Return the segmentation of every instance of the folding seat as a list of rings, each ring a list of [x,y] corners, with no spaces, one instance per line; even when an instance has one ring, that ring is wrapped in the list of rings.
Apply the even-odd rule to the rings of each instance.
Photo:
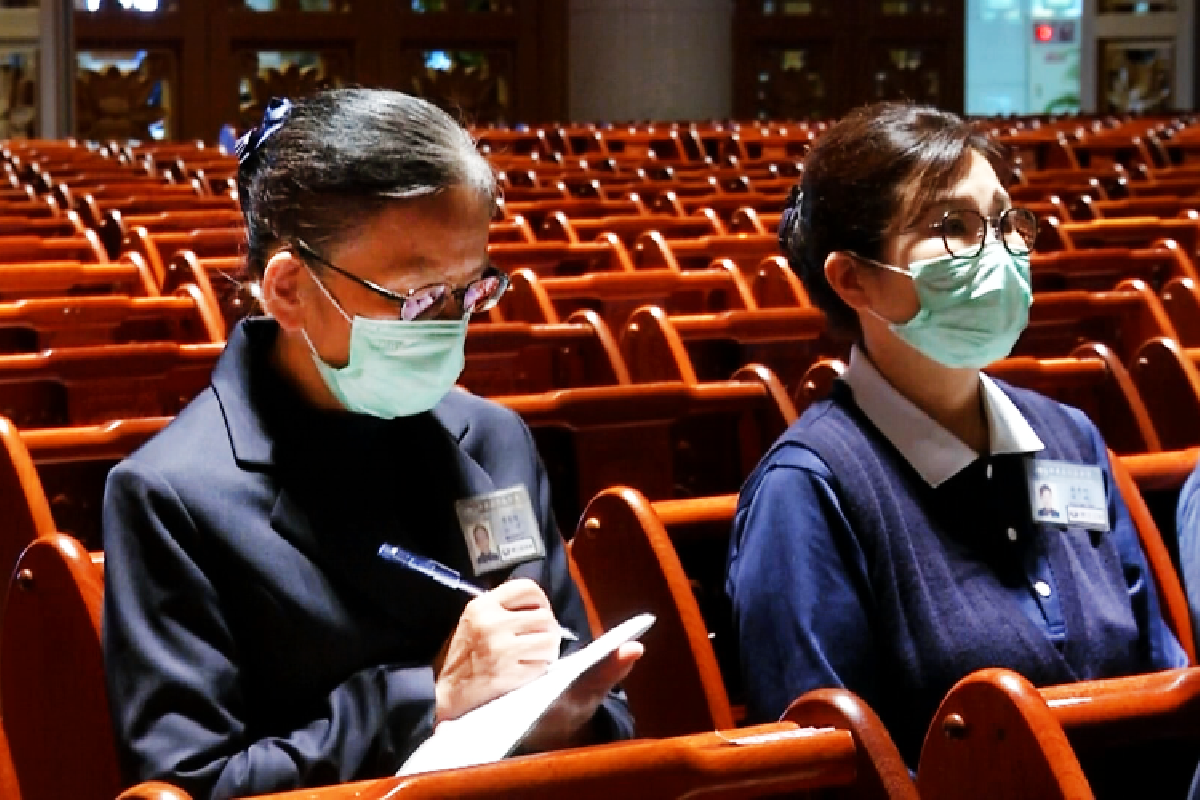
[[[1031,271],[1035,295],[1043,292],[1076,290],[1093,291],[1113,290],[1123,280],[1140,279],[1156,291],[1161,291],[1167,283],[1176,278],[1200,279],[1192,257],[1174,241],[1169,239],[1153,243],[1152,247],[1130,248],[1108,248],[1081,250],[1065,250],[1046,253],[1034,252],[1031,257]],[[1179,320],[1172,314],[1164,296],[1163,304],[1178,329]]]
[[[638,237],[632,249],[636,268],[667,268],[688,270],[706,267],[716,258],[729,258],[748,274],[765,258],[779,254],[778,240],[776,234],[736,234],[720,236],[707,236],[689,239],[669,239],[655,231],[650,231]]]
[[[1054,218],[1046,218],[1040,228],[1036,250],[1041,253],[1062,250],[1082,250],[1117,247],[1144,248],[1162,240],[1171,239],[1178,243],[1191,258],[1196,259],[1200,238],[1196,221],[1186,218],[1159,219],[1154,217],[1133,217],[1127,218],[1105,219],[1074,223],[1063,223]]]
[[[0,508],[7,523],[0,532],[0,571],[9,575],[21,550],[36,538],[56,531],[68,533],[95,551],[102,547],[101,510],[106,476],[113,465],[131,453],[168,423],[170,416],[119,420],[96,425],[18,430],[7,420],[0,420]]]
[[[1065,135],[1058,131],[1038,130],[1040,131],[1024,131],[996,137],[1009,151],[1010,155],[1023,171],[1034,172],[1049,170],[1078,170],[1079,165]]]
[[[224,345],[220,343],[188,344],[160,342],[67,348],[32,354],[0,356],[0,413],[23,428],[94,424],[116,419],[175,414],[209,384],[210,373]]]
[[[155,296],[159,294],[159,288],[145,261],[131,254],[117,263],[101,264],[85,264],[74,261],[27,264],[0,264],[0,302],[39,297],[62,297],[86,295],[121,295],[133,297]]]
[[[659,307],[649,306],[634,311],[620,334],[621,351],[635,383],[678,379],[687,383],[718,379],[749,363],[761,363],[771,368],[787,386],[794,385],[807,368],[821,356],[847,356],[848,345],[833,340],[827,335],[825,315],[815,308],[773,308],[742,311],[734,310],[710,314],[669,315]]]
[[[656,205],[656,209],[669,213],[672,212],[680,216],[689,216],[703,209],[709,209],[727,223],[740,208],[751,208],[761,212],[773,212],[781,210],[786,200],[786,192],[767,194],[755,192],[713,193],[698,196],[680,197],[674,192],[666,192]]]
[[[1093,219],[1108,219],[1142,217],[1171,218],[1181,216],[1187,211],[1200,209],[1200,198],[1184,198],[1169,196],[1142,196],[1125,198],[1118,200],[1096,200],[1084,201],[1083,205],[1090,212]]]
[[[1169,420],[1161,420],[1152,414],[1132,377],[1111,349],[1101,344],[1087,344],[1079,347],[1067,357],[1053,358],[1009,357],[991,365],[984,370],[990,375],[1019,387],[1031,389],[1058,401],[1082,409],[1097,426],[1109,447],[1119,454],[1151,452],[1163,449],[1157,426],[1171,424]]]
[[[3,215],[0,211],[0,238],[11,236],[70,237],[83,234],[86,229],[76,212],[71,211],[62,215],[37,218],[17,215]]]
[[[554,322],[579,310],[588,309],[596,311],[613,330],[620,330],[633,312],[645,304],[659,305],[672,313],[701,313],[737,309],[754,309],[756,305],[748,284],[734,265],[718,261],[710,268],[684,272],[667,269],[648,269],[631,272],[595,272],[577,276],[540,278],[531,270],[519,269],[510,274],[510,288],[491,318],[498,321]]]
[[[206,197],[203,185],[194,179],[182,184],[113,182],[96,185],[88,185],[75,188],[62,184],[56,185],[53,195],[64,209],[79,209],[83,198],[90,195],[99,200],[103,198],[149,197],[160,198]]]
[[[235,210],[239,208],[236,196],[228,194],[208,195],[187,194],[181,195],[131,195],[110,197],[87,194],[79,201],[77,209],[86,225],[101,231],[106,241],[111,241],[113,235],[101,229],[112,225],[107,220],[109,212],[118,212],[123,215],[140,215],[176,211],[216,211]],[[121,235],[127,235],[129,231],[124,229]]]
[[[0,235],[0,264],[9,263],[28,263],[44,261],[77,261],[83,263],[107,263],[109,258],[103,246],[93,230],[86,231],[68,236],[41,237],[34,235]]]
[[[1181,199],[1188,199],[1193,198],[1200,193],[1200,176],[1186,177],[1160,177],[1156,176],[1153,180],[1132,182],[1128,184],[1127,189],[1130,198],[1173,197]]]
[[[868,793],[857,768],[864,759],[852,730],[800,731],[796,722],[783,722],[723,733],[707,732],[657,741],[635,741],[511,759],[470,768],[383,779],[265,796],[285,800],[342,800],[399,796],[414,798],[517,796],[535,798],[607,798],[616,793],[671,798],[706,796],[744,798],[806,790],[843,791],[830,797],[911,798],[911,783],[894,793]],[[58,534],[36,540],[25,552],[7,592],[0,638],[0,694],[21,800],[49,800],[68,796],[82,800],[109,800],[121,787],[106,697],[101,636],[103,568],[72,538]],[[187,800],[187,793],[162,784],[141,784],[121,794],[122,800]],[[64,769],[62,748],[70,748],[70,763]]]
[[[654,499],[700,496],[736,490],[768,447],[796,415],[782,385],[768,369],[746,367],[729,380],[692,384],[677,382],[567,389],[535,395],[504,396],[493,399],[517,411],[531,428],[552,485],[557,519],[568,529],[591,497],[610,485],[628,484]]]
[[[800,308],[813,307],[807,291],[786,260],[783,256],[773,255],[763,259],[752,272],[751,283],[753,296],[759,308]]]
[[[1114,291],[1094,292],[1069,291],[1038,294],[1034,296],[1028,326],[1016,344],[1012,354],[1042,357],[1067,355],[1082,343],[1099,342],[1111,347],[1123,363],[1129,364],[1141,345],[1152,338],[1164,336],[1179,339],[1159,299],[1143,281],[1131,280],[1120,283]]]
[[[1200,368],[1200,349],[1183,349],[1175,338],[1155,337],[1142,344],[1129,362],[1129,371],[1135,385],[1138,389],[1153,420],[1163,449],[1174,450],[1200,445]]]
[[[642,216],[621,216],[571,220],[561,212],[556,212],[545,219],[538,237],[544,241],[564,241],[570,243],[593,241],[601,234],[608,232],[614,234],[628,247],[632,247],[639,236],[648,231],[657,231],[667,239],[692,238],[725,234],[724,225],[716,215],[697,215],[686,217],[662,214],[649,214]]]
[[[583,310],[570,315],[564,323],[532,324],[521,322],[504,322],[470,326],[466,341],[466,365],[458,384],[481,396],[517,395],[588,386],[613,386],[630,383],[628,372],[618,350],[616,341],[605,322],[593,311]]]
[[[1161,289],[1162,304],[1178,335],[1180,343],[1187,347],[1200,347],[1200,277],[1190,274],[1175,277],[1165,282]]]
[[[0,354],[30,353],[55,348],[161,341],[171,341],[183,344],[225,341],[225,327],[214,297],[205,294],[195,286],[193,291],[182,287],[169,296],[130,297],[117,295],[64,298],[39,298],[0,302]]]
[[[689,732],[727,729],[737,722],[715,657],[708,623],[693,593],[695,582],[676,554],[675,529],[704,524],[710,517],[722,517],[728,534],[729,498],[708,498],[650,503],[640,492],[624,486],[604,490],[589,503],[569,547],[585,600],[604,628],[637,612],[649,610],[656,615],[655,625],[641,638],[646,648],[640,663],[623,684],[642,736],[671,736]],[[893,743],[877,717],[860,699],[842,689],[811,692],[794,701],[783,718],[804,725],[850,730],[857,746],[858,775],[854,789],[830,796],[915,798],[912,781]]]
[[[1158,165],[1147,145],[1141,137],[1111,133],[1107,134],[1093,134],[1067,144],[1081,170],[1109,169],[1117,165],[1132,173],[1142,169],[1148,172],[1153,171]]]
[[[573,198],[560,200],[502,203],[501,207],[506,217],[518,214],[524,217],[534,230],[541,230],[546,218],[558,211],[571,219],[580,218],[591,218],[622,215],[642,215],[648,213],[646,206],[635,194],[625,199]]]
[[[633,272],[634,264],[629,252],[616,236],[602,233],[595,241],[575,244],[563,242],[537,242],[529,244],[498,243],[489,245],[488,254],[491,261],[497,266],[510,273],[521,268],[527,268],[543,277],[580,275],[594,272],[613,271]]]
[[[168,264],[179,252],[188,251],[199,257],[232,257],[244,254],[246,246],[246,233],[243,227],[202,229],[183,232],[175,231],[153,233],[140,226],[132,229],[122,244],[122,252],[134,252],[144,258],[161,284],[165,279]]]
[[[107,210],[98,232],[110,256],[115,258],[120,252],[122,244],[137,226],[143,228],[151,235],[171,232],[186,233],[197,230],[226,229],[244,230],[244,219],[237,207],[232,207],[200,209],[183,208],[144,213],[123,213],[115,208]]]
[[[928,731],[917,781],[922,798],[962,797],[949,791],[974,776],[977,798],[1044,797],[1048,798],[1133,797],[1149,792],[1160,797],[1184,797],[1196,768],[1196,754],[1200,736],[1200,669],[1192,668],[1137,676],[1091,681],[1037,689],[1011,670],[989,669],[968,676],[949,692]]]

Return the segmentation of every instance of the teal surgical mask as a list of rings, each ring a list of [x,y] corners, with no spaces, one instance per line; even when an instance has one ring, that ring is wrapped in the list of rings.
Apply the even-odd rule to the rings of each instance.
[[[874,261],[876,265],[910,276],[914,282],[921,308],[913,318],[903,323],[888,322],[890,329],[900,338],[927,357],[948,367],[978,369],[1008,356],[1027,324],[1032,299],[1029,254],[1013,255],[998,241],[990,241],[973,258],[947,255],[911,263],[907,271]]]
[[[449,321],[435,320],[425,321],[379,320],[356,316],[351,319],[317,279],[316,282],[325,295],[351,324],[351,338],[348,364],[341,368],[330,367],[317,353],[306,333],[304,333],[318,370],[330,390],[347,410],[386,419],[415,415],[432,409],[450,392],[464,368],[468,317]]]

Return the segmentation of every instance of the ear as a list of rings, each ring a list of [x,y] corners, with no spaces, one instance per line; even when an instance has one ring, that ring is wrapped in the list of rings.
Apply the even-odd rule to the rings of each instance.
[[[262,305],[267,314],[276,319],[282,329],[289,332],[294,332],[303,328],[304,318],[304,301],[310,285],[305,274],[307,268],[290,250],[282,249],[273,254],[267,263],[261,283],[262,291]]]
[[[856,311],[870,306],[869,296],[862,280],[863,272],[858,261],[848,254],[841,252],[833,252],[828,255],[824,267],[825,277],[830,286],[845,304]]]

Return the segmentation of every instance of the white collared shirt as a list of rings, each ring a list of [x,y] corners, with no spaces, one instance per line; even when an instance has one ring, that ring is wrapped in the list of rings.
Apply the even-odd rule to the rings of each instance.
[[[878,370],[867,355],[856,346],[852,350],[849,365],[841,378],[850,387],[857,405],[930,486],[936,488],[976,460],[980,455],[901,394]],[[1024,417],[1003,391],[987,376],[980,372],[983,402],[987,419],[991,455],[1035,453],[1046,447]]]

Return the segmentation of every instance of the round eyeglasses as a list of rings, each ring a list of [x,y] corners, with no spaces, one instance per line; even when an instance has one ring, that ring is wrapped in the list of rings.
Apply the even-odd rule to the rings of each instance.
[[[1038,225],[1036,214],[1026,209],[1013,207],[996,216],[989,218],[972,209],[954,209],[945,212],[940,220],[931,224],[930,228],[940,234],[947,252],[950,256],[972,258],[981,253],[986,241],[989,229],[996,231],[999,239],[1011,255],[1026,255],[1032,251],[1037,235]]]
[[[496,306],[509,285],[508,275],[489,262],[481,276],[460,287],[447,283],[433,283],[412,290],[404,294],[397,293],[338,267],[316,252],[302,240],[298,239],[293,243],[301,255],[355,282],[388,300],[396,310],[396,318],[405,321],[422,321],[436,318],[446,307],[448,300],[453,296],[464,316],[488,311]]]

